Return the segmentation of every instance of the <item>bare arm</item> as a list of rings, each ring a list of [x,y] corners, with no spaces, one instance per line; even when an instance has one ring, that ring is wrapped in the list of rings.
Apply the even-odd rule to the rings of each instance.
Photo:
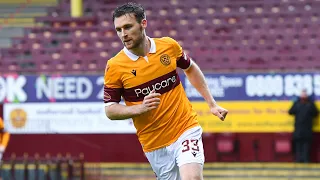
[[[205,78],[202,72],[198,66],[195,62],[192,62],[192,64],[190,68],[186,70],[185,69],[185,73],[190,82],[197,90],[200,93],[207,103],[212,113],[217,116],[223,121],[228,112],[227,110],[218,106],[216,102],[212,96],[205,80]]]
[[[145,96],[143,101],[142,104],[130,106],[123,105],[116,103],[109,106],[105,107],[105,111],[108,118],[112,120],[123,120],[135,117],[154,109],[157,108],[160,103],[160,97],[159,99],[160,94],[159,93],[155,93],[155,91],[152,91],[149,95]]]
[[[123,120],[131,118],[139,115],[140,114],[140,110],[138,109],[141,109],[140,105],[128,106],[116,103],[109,106],[105,107],[105,111],[108,118],[112,120]]]
[[[192,64],[190,68],[185,71],[185,73],[187,77],[190,82],[197,90],[202,96],[205,100],[209,106],[211,109],[211,107],[215,107],[217,104],[216,102],[210,93],[210,91],[205,80],[205,78],[202,72],[198,66],[195,62],[192,62]]]

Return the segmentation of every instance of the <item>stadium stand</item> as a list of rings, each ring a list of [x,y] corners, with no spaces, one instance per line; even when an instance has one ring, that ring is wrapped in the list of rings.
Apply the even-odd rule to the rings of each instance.
[[[317,9],[320,1],[297,1],[293,3],[274,1],[203,1],[200,5],[190,0],[183,3],[175,0],[169,1],[143,1],[146,7],[149,24],[148,34],[156,37],[163,36],[170,36],[178,40],[182,45],[200,65],[204,70],[211,71],[241,71],[245,70],[260,71],[271,71],[278,70],[285,71],[313,69],[320,69],[316,59],[316,54],[320,47],[318,39],[319,34],[316,30],[319,26],[319,15]],[[101,72],[104,68],[105,61],[116,53],[121,47],[112,26],[111,13],[118,2],[112,1],[103,1],[95,0],[93,4],[85,0],[83,5],[84,17],[78,18],[70,18],[70,1],[66,0],[60,2],[59,6],[48,8],[48,16],[38,17],[34,20],[43,26],[25,28],[23,38],[13,38],[13,48],[2,49],[2,58],[9,67],[8,71],[29,72]],[[88,64],[79,58],[79,56],[89,60]],[[46,63],[50,60],[54,61],[52,65]],[[31,19],[25,22],[32,22]]]
[[[37,0],[33,1],[29,0],[28,1],[16,0],[4,0],[0,2],[0,45],[3,49],[5,47],[11,47],[11,42],[10,38],[23,36],[23,27],[31,27],[35,26],[34,17],[43,16],[47,15],[46,7],[51,6],[55,6],[57,2],[54,0],[47,0],[41,1]]]

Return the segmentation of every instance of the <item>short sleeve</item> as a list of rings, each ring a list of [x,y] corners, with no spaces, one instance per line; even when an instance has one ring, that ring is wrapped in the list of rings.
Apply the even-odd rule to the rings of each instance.
[[[191,66],[192,62],[190,57],[184,52],[182,48],[177,41],[171,38],[169,38],[172,43],[174,47],[175,53],[176,51],[176,55],[177,67],[178,67],[185,70],[189,68]]]
[[[114,103],[118,103],[121,101],[121,97],[123,92],[123,88],[120,75],[119,74],[117,71],[117,69],[116,65],[113,64],[108,61],[107,64],[105,71],[104,80],[104,102],[105,104]]]

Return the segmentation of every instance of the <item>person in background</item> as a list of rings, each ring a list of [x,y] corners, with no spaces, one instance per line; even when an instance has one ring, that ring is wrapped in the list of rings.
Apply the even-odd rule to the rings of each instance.
[[[5,130],[7,129],[5,129],[3,120],[0,116],[0,160],[2,160],[3,153],[4,153],[8,144],[10,137],[10,135],[8,131]]]
[[[3,120],[0,116],[0,165],[2,162],[2,158],[8,144],[10,137],[10,136],[9,132],[5,129]],[[2,180],[2,169],[0,172],[0,180]]]
[[[306,90],[302,90],[302,91],[299,98],[295,101],[289,111],[289,114],[294,116],[295,117],[294,124],[293,141],[295,156],[295,161],[297,162],[301,162],[306,163],[310,162],[310,152],[312,141],[312,130],[313,120],[318,114],[319,113],[313,100],[307,95],[307,91]]]

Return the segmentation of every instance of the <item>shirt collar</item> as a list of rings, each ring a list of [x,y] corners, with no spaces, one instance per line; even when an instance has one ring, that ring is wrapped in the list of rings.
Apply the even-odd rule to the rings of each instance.
[[[136,55],[131,52],[125,47],[123,49],[125,54],[132,60],[135,61],[139,59],[139,56]],[[150,40],[151,47],[150,48],[149,53],[156,53],[156,47],[155,43],[153,39],[149,37],[148,38],[147,36],[148,40]]]

